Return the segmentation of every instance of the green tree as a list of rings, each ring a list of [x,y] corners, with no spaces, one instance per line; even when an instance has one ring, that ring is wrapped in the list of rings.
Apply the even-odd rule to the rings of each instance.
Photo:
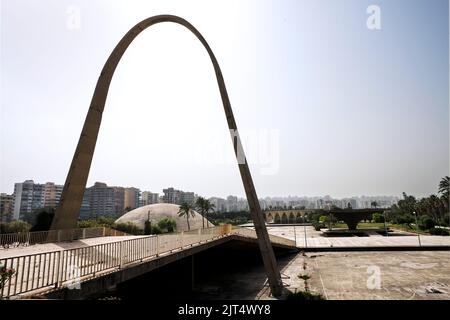
[[[441,195],[447,195],[445,196],[449,197],[450,189],[450,177],[448,176],[446,176],[442,178],[439,184],[439,193],[443,194]]]
[[[418,228],[422,230],[427,230],[433,228],[434,228],[435,224],[434,220],[430,217],[425,215],[423,216],[421,216],[418,222]]]
[[[152,225],[151,228],[151,233],[154,234],[160,234],[164,233],[160,226],[158,225],[160,224],[155,224],[157,225]]]
[[[446,210],[448,211],[449,210],[450,192],[450,180],[449,176],[444,176],[439,183],[439,194],[441,194],[441,198]]]
[[[35,220],[35,222],[33,226],[30,230],[30,232],[41,231],[47,231],[50,229],[55,213],[55,209],[53,208],[43,208],[38,211]]]
[[[374,213],[372,218],[375,223],[384,223],[384,218],[383,214],[378,213]]]
[[[128,223],[118,223],[114,225],[114,227],[116,230],[123,231],[123,232],[135,235],[142,235],[144,231],[135,224],[131,222],[126,222]]]
[[[194,212],[193,207],[191,204],[184,202],[186,203],[182,203],[179,208],[178,215],[181,217],[186,216],[187,222],[188,230],[190,230],[190,226],[189,219],[190,216],[194,217],[195,215],[195,210]]]
[[[196,201],[196,202],[195,206],[197,210],[202,216],[202,225],[204,229],[205,227],[205,218],[207,221],[207,217],[209,213],[214,211],[214,206],[209,200],[202,197],[198,197]]]
[[[404,192],[403,193],[403,199],[399,200],[397,204],[403,214],[411,214],[415,211],[417,202],[416,198],[414,196],[408,195]]]
[[[435,223],[439,224],[441,219],[441,216],[443,216],[444,209],[442,205],[442,203],[438,196],[434,195],[430,195],[427,199],[428,208],[427,213],[430,217],[432,217],[435,222]]]
[[[30,230],[31,226],[30,224],[24,221],[19,220],[15,220],[7,223],[0,223],[1,227],[1,233],[16,233],[27,232]]]
[[[177,226],[176,222],[174,219],[170,218],[165,218],[161,220],[157,224],[160,229],[161,229],[163,233],[171,233],[175,231]]]

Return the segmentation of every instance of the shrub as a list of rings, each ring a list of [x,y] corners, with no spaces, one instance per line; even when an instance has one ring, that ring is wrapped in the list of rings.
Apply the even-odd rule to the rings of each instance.
[[[174,219],[170,218],[165,218],[161,220],[157,224],[163,233],[170,233],[175,231],[177,226],[176,222]]]
[[[429,231],[430,234],[433,235],[438,235],[447,236],[449,235],[449,231],[445,229],[441,228],[431,228]]]
[[[103,227],[107,227],[112,228],[114,225],[114,218],[101,216],[101,217],[79,221],[78,223],[78,227],[81,228],[86,228]]]
[[[134,235],[141,235],[143,234],[143,230],[133,223],[132,222],[128,222],[126,223],[121,223],[115,224],[114,229],[127,233]]]
[[[435,223],[433,219],[430,217],[426,216],[422,216],[419,218],[418,225],[419,229],[423,230],[427,230],[435,227]]]
[[[375,223],[384,223],[384,217],[383,215],[379,213],[375,213],[372,218]]]
[[[164,232],[158,224],[154,225],[152,225],[152,234],[160,234],[164,233]]]
[[[408,214],[404,214],[406,215],[397,215],[391,219],[394,224],[409,224],[414,222],[415,220],[415,219],[412,215]]]
[[[321,228],[325,228],[325,225],[323,223],[317,222],[313,222],[312,224],[313,226],[316,231],[320,231]]]
[[[24,221],[18,220],[14,221],[13,221],[6,223],[1,223],[0,228],[1,233],[14,233],[27,232],[30,230],[31,226],[30,224]]]
[[[1,300],[2,289],[3,289],[5,284],[13,277],[16,272],[13,268],[8,268],[4,265],[0,265],[0,298]]]

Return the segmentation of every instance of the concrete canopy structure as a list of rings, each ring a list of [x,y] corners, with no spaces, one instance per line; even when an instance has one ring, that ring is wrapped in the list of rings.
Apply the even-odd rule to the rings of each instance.
[[[151,17],[140,22],[128,31],[113,50],[105,64],[99,77],[91,102],[76,150],[68,173],[59,205],[52,223],[52,229],[70,229],[76,226],[79,214],[100,126],[106,99],[113,74],[123,54],[134,39],[144,30],[152,25],[164,22],[171,22],[179,24],[191,31],[203,45],[209,54],[216,76],[226,118],[232,139],[233,145],[250,210],[253,220],[263,261],[272,293],[276,296],[281,294],[283,286],[265,223],[246,158],[243,150],[222,73],[217,60],[207,42],[197,29],[187,21],[179,17],[171,15],[159,15]]]
[[[171,218],[175,220],[177,224],[177,231],[187,231],[188,228],[185,216],[179,217],[178,213],[180,206],[175,204],[163,203],[153,204],[137,208],[128,212],[115,221],[117,223],[124,223],[131,222],[133,223],[142,229],[144,229],[145,221],[150,217],[151,224],[155,224],[165,218]],[[190,230],[202,228],[202,215],[195,211],[195,215],[189,217]],[[204,225],[213,226],[213,223],[209,222]]]
[[[383,213],[384,209],[345,209],[341,210],[330,210],[326,212],[332,215],[339,220],[344,221],[347,225],[349,230],[356,230],[358,223],[363,220],[372,220],[372,215],[375,213]]]

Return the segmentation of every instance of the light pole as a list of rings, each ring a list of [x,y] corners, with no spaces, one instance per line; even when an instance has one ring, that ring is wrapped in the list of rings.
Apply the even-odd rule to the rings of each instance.
[[[387,238],[388,237],[388,233],[386,219],[386,212],[385,210],[383,211],[384,225]]]
[[[295,246],[297,246],[296,230],[296,226],[294,224],[294,236]]]
[[[304,224],[304,234],[305,244],[305,248],[307,248],[307,243],[306,228],[306,224]]]
[[[418,238],[419,246],[420,247],[421,247],[421,243],[418,224],[417,214],[414,210],[413,213],[415,217],[416,225],[416,230]]]

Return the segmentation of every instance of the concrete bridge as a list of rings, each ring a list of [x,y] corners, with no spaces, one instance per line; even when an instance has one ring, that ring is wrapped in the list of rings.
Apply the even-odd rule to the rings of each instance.
[[[178,233],[146,236],[107,236],[103,238],[90,238],[62,244],[56,243],[37,244],[32,246],[0,250],[0,265],[15,269],[15,274],[6,284],[0,293],[3,298],[18,299],[33,296],[43,296],[51,298],[79,299],[105,290],[116,285],[176,261],[230,241],[238,241],[257,244],[257,237],[254,230],[247,228],[240,227],[232,229],[230,224],[221,226]],[[270,240],[274,249],[296,249],[295,241],[270,234]]]
[[[308,214],[312,213],[316,211],[315,209],[281,209],[277,210],[268,210],[263,212],[266,223],[283,224],[287,224],[302,223],[306,222]]]

